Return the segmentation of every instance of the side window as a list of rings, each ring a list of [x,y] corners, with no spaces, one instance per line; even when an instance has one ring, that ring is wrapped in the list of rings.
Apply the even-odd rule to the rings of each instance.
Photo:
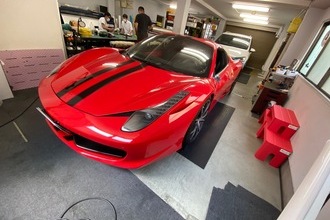
[[[219,48],[218,47],[217,53],[216,66],[214,75],[218,74],[220,72],[227,66],[228,62],[228,58],[226,53],[223,49]]]
[[[330,65],[329,61],[330,53],[330,22],[326,22],[321,29],[312,46],[302,63],[298,70],[299,70],[302,75],[318,89],[328,97],[330,98]]]

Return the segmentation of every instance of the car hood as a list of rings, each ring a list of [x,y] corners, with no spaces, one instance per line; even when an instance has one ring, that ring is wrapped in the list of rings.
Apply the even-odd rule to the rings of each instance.
[[[205,84],[205,80],[199,78],[172,72],[132,60],[124,56],[119,59],[112,54],[111,56],[90,62],[87,65],[81,66],[64,74],[58,73],[52,82],[52,88],[59,98],[73,107],[90,114],[98,116],[130,112],[147,108],[152,107],[164,102],[177,93],[183,90],[192,90],[198,84]],[[110,63],[110,59],[112,67],[108,68],[104,67],[104,63]],[[115,58],[117,59],[114,63]]]
[[[226,51],[229,55],[230,56],[235,59],[235,58],[244,57],[248,58],[250,54],[251,53],[247,50],[241,49],[236,47],[232,47],[227,45],[222,45],[221,43],[221,45]]]

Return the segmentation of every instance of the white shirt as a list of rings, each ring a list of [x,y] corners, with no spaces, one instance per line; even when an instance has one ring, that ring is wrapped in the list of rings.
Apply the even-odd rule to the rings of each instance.
[[[105,17],[101,17],[99,20],[99,30],[102,31],[108,31],[106,30],[102,27],[102,24],[105,24],[107,27],[108,25],[106,21]]]
[[[125,23],[124,19],[122,22],[122,26],[124,34],[131,35],[133,34],[133,29],[132,24],[128,19]]]

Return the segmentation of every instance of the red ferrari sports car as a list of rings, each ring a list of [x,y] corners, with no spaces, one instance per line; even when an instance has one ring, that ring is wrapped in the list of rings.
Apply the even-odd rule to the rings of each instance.
[[[36,108],[43,115],[51,128],[58,137],[71,148],[82,155],[107,164],[124,168],[139,168],[174,153],[195,140],[202,128],[205,118],[216,102],[230,92],[234,82],[242,67],[242,63],[238,61],[233,61],[220,46],[212,41],[185,36],[169,34],[164,34],[151,37],[126,50],[120,50],[112,48],[99,48],[86,51],[68,59],[58,67],[40,83],[38,92],[43,108]]]

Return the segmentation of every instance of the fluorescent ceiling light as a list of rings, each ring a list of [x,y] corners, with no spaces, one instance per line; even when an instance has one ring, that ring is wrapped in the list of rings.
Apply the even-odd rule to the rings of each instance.
[[[171,9],[177,9],[177,5],[175,3],[171,3],[170,6]]]
[[[265,12],[269,12],[269,8],[265,7],[255,6],[249,5],[233,4],[232,7],[236,9],[249,10],[254,11]]]
[[[268,24],[268,21],[258,20],[251,19],[247,18],[242,19],[246,22],[260,24]]]
[[[268,21],[268,17],[266,16],[255,15],[246,13],[242,13],[241,12],[240,17],[253,19],[256,20],[261,20]]]

